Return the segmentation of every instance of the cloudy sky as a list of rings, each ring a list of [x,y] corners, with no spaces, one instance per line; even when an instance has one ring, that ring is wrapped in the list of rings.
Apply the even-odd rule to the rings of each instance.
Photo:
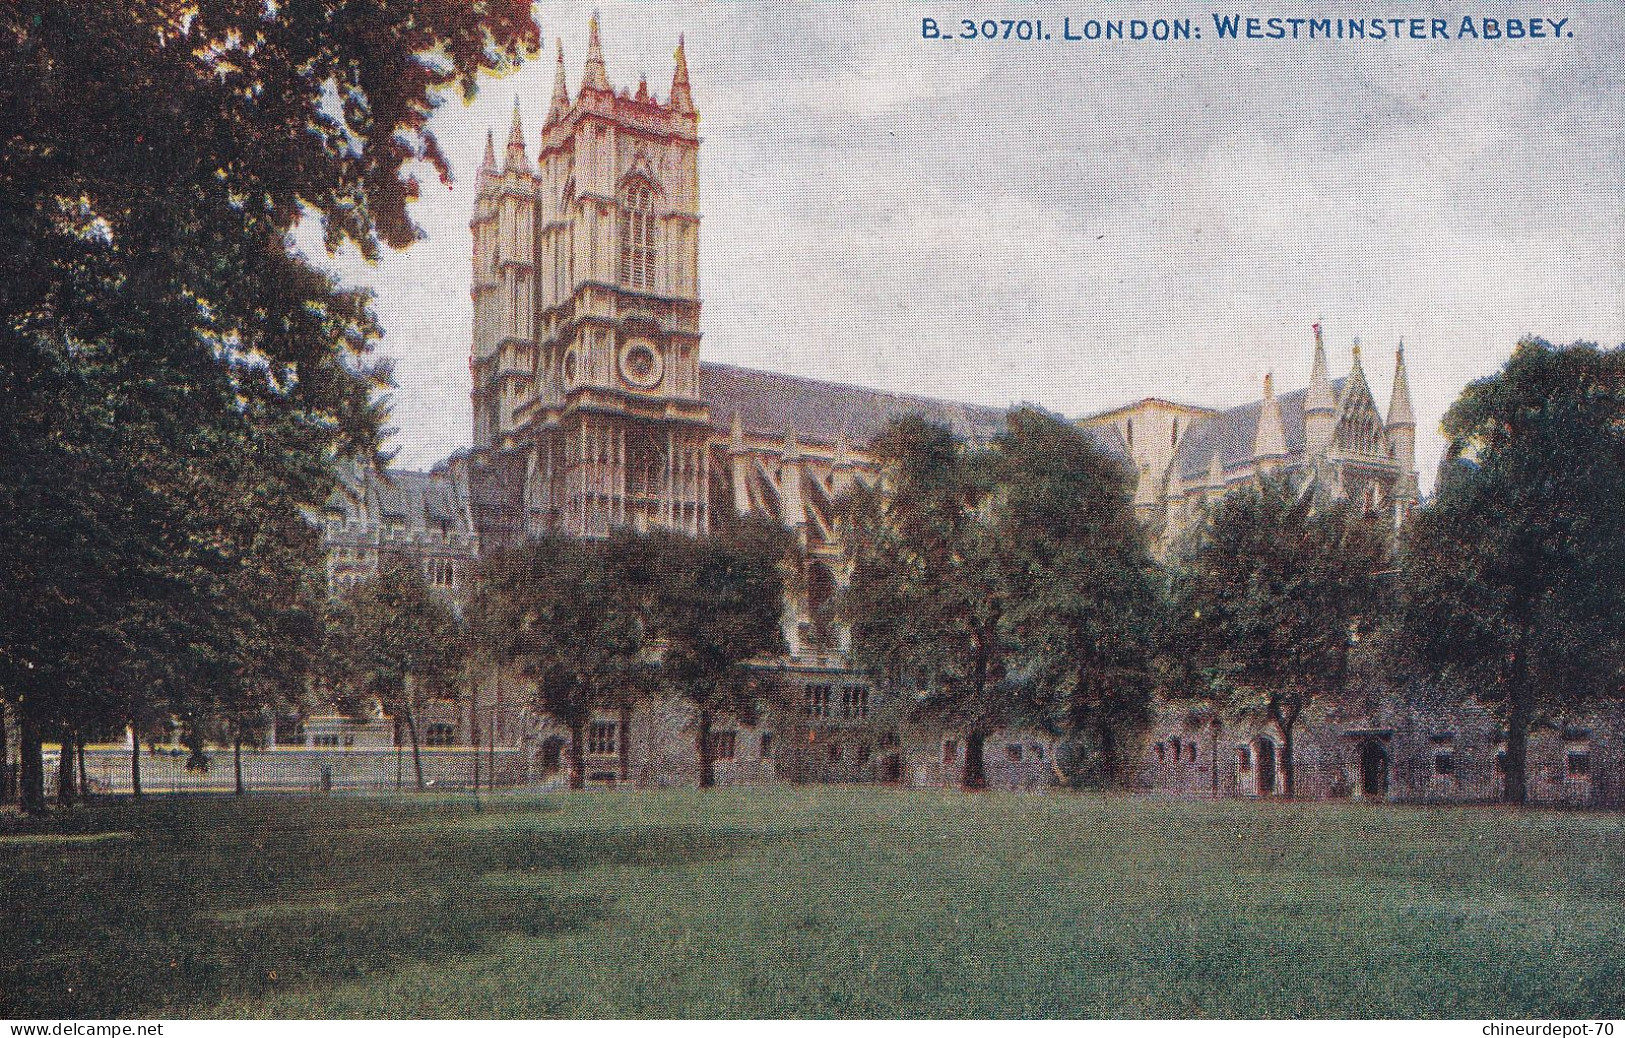
[[[920,7],[885,4],[598,4],[611,83],[668,92],[677,35],[684,32],[701,130],[703,348],[706,359],[992,405],[1031,401],[1076,417],[1151,395],[1217,407],[1257,398],[1266,371],[1286,390],[1307,382],[1313,320],[1323,319],[1335,375],[1347,371],[1351,340],[1359,336],[1378,405],[1386,406],[1396,341],[1405,339],[1426,486],[1441,448],[1437,422],[1466,381],[1495,371],[1520,336],[1625,342],[1625,79],[1618,75],[1625,11],[1608,3],[1569,11],[1571,38],[1516,42],[1217,42],[1210,8],[1109,6],[1113,17],[1193,16],[1205,38],[1177,43],[929,43],[920,38],[920,17],[1041,17],[1052,35],[1107,8],[1012,1]],[[423,466],[468,442],[469,210],[486,128],[504,138],[516,96],[530,128],[540,124],[551,91],[553,38],[562,36],[573,97],[579,81],[591,5],[546,3],[536,11],[549,47],[542,60],[505,79],[487,81],[471,106],[449,100],[432,126],[455,166],[451,189],[428,177],[416,213],[427,240],[372,267],[349,255],[330,261],[347,279],[373,287],[400,385],[394,398],[400,464]],[[1360,16],[1363,8],[1305,4],[1250,14]],[[1459,18],[1487,12],[1423,3],[1382,15]]]

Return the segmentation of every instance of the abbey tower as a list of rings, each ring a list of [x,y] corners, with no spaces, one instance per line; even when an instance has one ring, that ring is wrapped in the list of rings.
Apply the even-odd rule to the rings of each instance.
[[[570,98],[561,43],[551,101],[540,131],[539,153],[530,159],[518,104],[501,166],[490,137],[479,175],[472,229],[474,324],[471,357],[474,449],[524,458],[523,512],[526,529],[600,538],[617,526],[703,531],[709,527],[710,417],[701,397],[698,271],[697,113],[693,103],[681,39],[669,95],[663,103],[641,81],[635,92],[610,87],[595,16],[578,93]]]

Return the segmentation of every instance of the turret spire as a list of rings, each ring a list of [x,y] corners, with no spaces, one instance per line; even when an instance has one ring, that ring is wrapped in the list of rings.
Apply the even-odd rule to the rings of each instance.
[[[1272,374],[1266,374],[1264,381],[1264,394],[1259,414],[1253,446],[1253,454],[1256,459],[1279,458],[1287,454],[1284,427],[1280,407],[1274,392]]]
[[[1314,336],[1314,351],[1311,375],[1303,406],[1306,451],[1311,455],[1318,455],[1331,443],[1334,433],[1337,398],[1329,377],[1326,352],[1322,335],[1322,325],[1318,320],[1312,325]]]
[[[588,50],[581,87],[582,93],[590,90],[602,92],[610,92],[601,46],[598,13],[595,11],[590,20]]]
[[[494,148],[494,133],[488,129],[483,158],[479,170],[482,173],[494,171],[496,164]]]
[[[553,124],[564,116],[570,105],[570,101],[567,87],[562,39],[556,41],[557,49],[555,82],[549,109],[544,126]]]
[[[1356,384],[1366,386],[1369,393],[1369,383],[1365,376],[1361,360],[1362,345],[1360,337],[1356,336],[1352,339],[1351,352],[1352,364],[1347,386],[1351,391]]]
[[[1315,341],[1311,375],[1304,404],[1305,413],[1328,412],[1335,412],[1336,402],[1329,378],[1326,353],[1322,336],[1321,325],[1318,321],[1312,326]]]
[[[672,110],[681,113],[689,114],[694,112],[685,53],[684,37],[681,33],[675,55],[675,68],[668,103]]]
[[[1390,429],[1400,426],[1415,427],[1415,418],[1411,400],[1404,356],[1403,340],[1400,340],[1396,354],[1396,365],[1392,392],[1387,414],[1386,426]]]
[[[513,115],[504,166],[507,171],[519,170],[528,171],[529,167],[519,99],[515,95]]]

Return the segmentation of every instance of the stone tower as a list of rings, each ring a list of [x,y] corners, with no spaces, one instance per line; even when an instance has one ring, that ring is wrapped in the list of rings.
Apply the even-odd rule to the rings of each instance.
[[[524,506],[527,529],[601,538],[616,526],[703,531],[709,527],[709,416],[700,398],[699,353],[697,121],[681,39],[669,96],[663,103],[641,81],[635,92],[611,88],[594,16],[582,78],[575,99],[570,98],[561,43],[554,85],[534,164],[528,159],[517,109],[503,170],[496,170],[491,150],[482,169],[474,222],[474,332],[472,358],[475,447],[524,461]]]

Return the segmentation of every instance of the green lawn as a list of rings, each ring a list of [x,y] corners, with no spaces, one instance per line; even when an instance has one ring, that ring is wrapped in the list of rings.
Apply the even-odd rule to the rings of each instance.
[[[1620,1017],[1625,1009],[1625,825],[1619,815],[1305,804],[1210,803],[830,787],[495,797],[478,814],[468,799],[148,799],[36,823],[0,819],[0,1016],[634,1016],[1273,1016]]]

